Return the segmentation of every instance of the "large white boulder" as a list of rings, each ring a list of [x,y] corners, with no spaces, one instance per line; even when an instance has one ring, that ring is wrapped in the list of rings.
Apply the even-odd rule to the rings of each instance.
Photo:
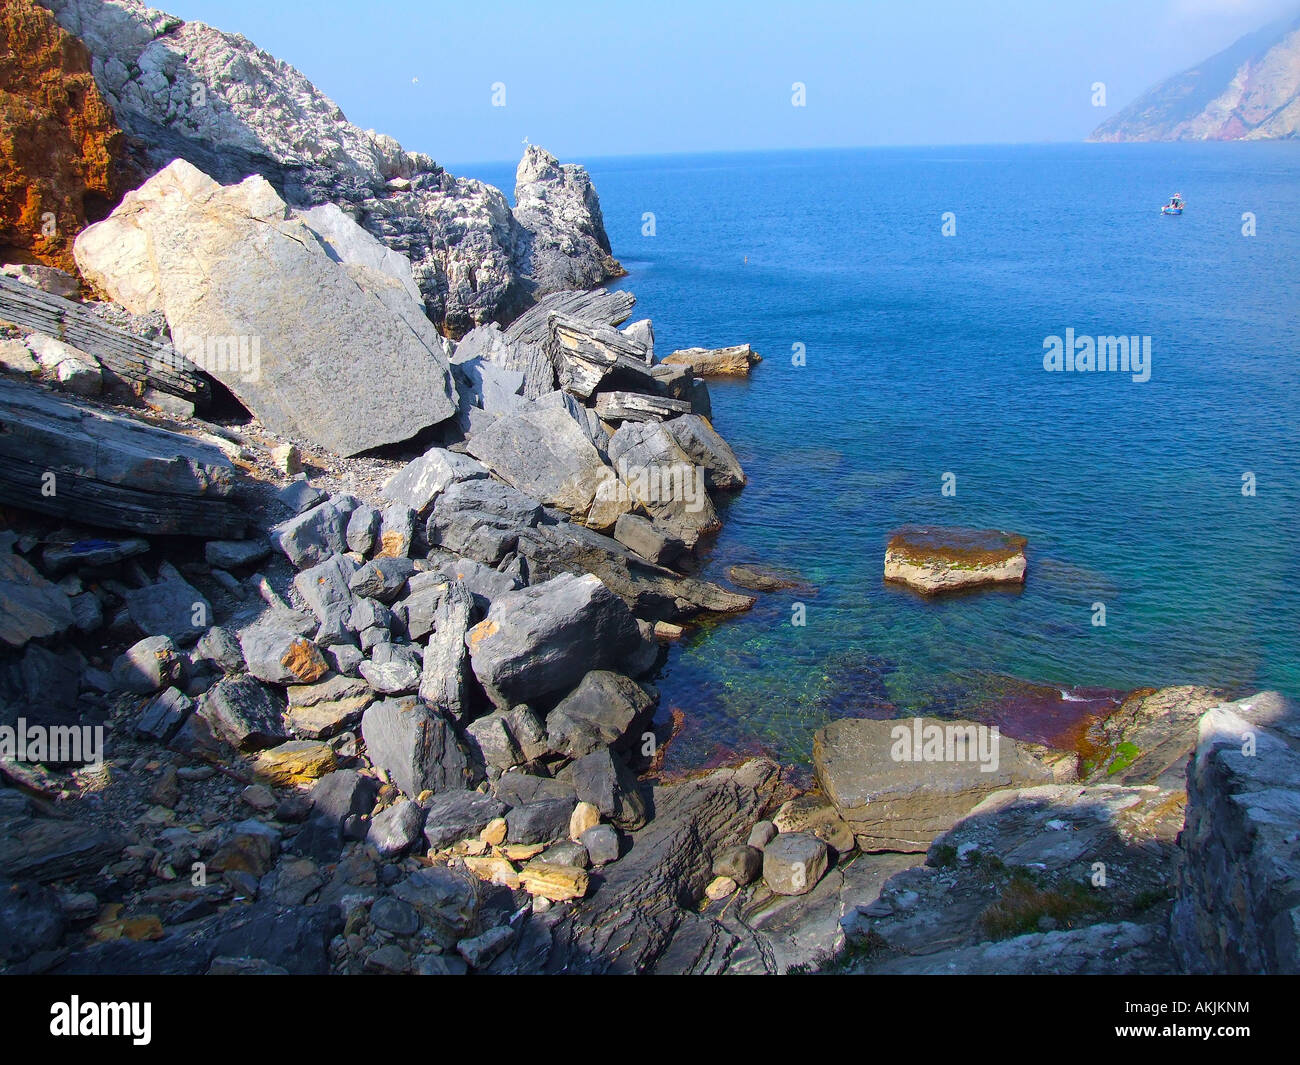
[[[403,440],[455,414],[456,404],[444,343],[412,293],[409,278],[384,247],[341,212],[293,213],[265,179],[255,175],[234,186],[222,186],[184,160],[176,160],[127,197],[107,219],[82,231],[73,249],[81,273],[94,287],[136,314],[163,311],[178,350],[229,388],[271,431],[316,443],[344,456]]]

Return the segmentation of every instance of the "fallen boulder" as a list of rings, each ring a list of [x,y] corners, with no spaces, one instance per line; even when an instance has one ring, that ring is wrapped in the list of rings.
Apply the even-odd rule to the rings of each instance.
[[[270,184],[259,175],[225,188],[184,160],[176,160],[127,197],[107,219],[82,231],[73,247],[82,276],[134,314],[163,310],[180,353],[221,381],[273,432],[310,441],[345,456],[400,441],[455,414],[456,403],[446,354],[435,328],[399,281],[359,260],[341,264],[335,249],[292,213]],[[352,223],[357,244],[375,241]]]
[[[494,702],[502,708],[575,685],[589,670],[612,666],[637,647],[641,638],[635,619],[625,604],[596,577],[565,575],[496,598],[485,619],[470,629],[466,636],[472,669]]]
[[[371,705],[364,713],[361,729],[371,763],[385,770],[394,783],[409,797],[415,798],[425,791],[440,792],[466,788],[468,763],[449,722],[440,712],[430,709],[415,697],[385,699]]]
[[[721,523],[706,489],[705,473],[679,445],[665,423],[652,422],[624,422],[609,440],[609,455],[618,473],[620,489],[632,500],[691,547],[700,536],[721,529]]]
[[[526,404],[471,435],[466,443],[470,453],[506,482],[544,504],[562,509],[578,520],[598,529],[608,529],[630,505],[617,489],[617,479],[583,427],[564,404],[543,402],[546,398]]]

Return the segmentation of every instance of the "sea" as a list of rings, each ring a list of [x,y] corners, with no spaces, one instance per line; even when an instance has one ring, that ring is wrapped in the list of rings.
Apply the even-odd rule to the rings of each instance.
[[[729,566],[753,562],[798,574],[797,587],[760,595],[753,611],[695,626],[670,651],[657,677],[661,725],[675,730],[665,768],[685,772],[758,752],[807,768],[816,730],[837,717],[961,717],[998,725],[1006,735],[1068,747],[1131,690],[1184,684],[1209,685],[1234,696],[1269,687],[1300,697],[1300,142],[894,148],[583,159],[596,184],[613,250],[638,301],[632,318],[651,317],[660,357],[678,348],[750,343],[763,359],[748,379],[710,382],[715,423],[744,465],[750,483],[721,502],[724,531],[701,551],[700,574],[725,583]],[[883,554],[891,532],[908,523],[1003,529],[1029,538],[1025,586],[931,599],[883,582]],[[1127,370],[1048,369],[1054,347],[1114,335],[1151,354]],[[460,170],[512,191],[513,168],[490,164]],[[1160,213],[1174,192],[1187,202],[1181,217]]]

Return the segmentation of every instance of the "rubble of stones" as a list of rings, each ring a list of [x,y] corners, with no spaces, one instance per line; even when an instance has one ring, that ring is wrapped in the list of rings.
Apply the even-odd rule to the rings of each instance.
[[[560,325],[585,346],[569,360],[552,354],[565,388],[523,396],[526,374],[481,359],[472,334],[451,357],[460,408],[448,441],[409,460],[341,459],[250,426],[220,427],[180,410],[166,424],[224,442],[252,522],[245,539],[195,541],[121,534],[12,510],[0,547],[3,724],[104,728],[103,764],[75,766],[5,759],[0,858],[7,965],[26,971],[118,971],[151,964],[150,947],[210,960],[204,969],[429,972],[483,970],[511,943],[523,917],[586,897],[653,814],[638,776],[656,753],[654,672],[666,641],[701,611],[746,609],[752,598],[685,575],[695,543],[718,524],[709,495],[745,483],[738,462],[695,406],[707,410],[707,392],[686,368],[657,372],[648,321],[626,329],[540,308],[549,338]],[[661,462],[697,471],[705,492],[693,501],[637,495],[614,472],[610,453],[621,452],[623,473]],[[109,401],[41,362],[5,369],[90,404]],[[192,950],[194,938],[230,936],[262,920],[278,928],[263,947],[250,935],[245,952]],[[594,293],[604,319],[626,317],[630,296]],[[52,339],[18,331],[6,350],[42,351]],[[482,342],[500,357],[520,355],[494,326]],[[67,288],[65,277],[27,272],[33,283]],[[327,469],[319,477],[300,472],[306,454]],[[143,331],[149,324],[118,308],[113,317]],[[93,367],[94,356],[73,350],[64,359]],[[626,408],[595,410],[612,393]]]

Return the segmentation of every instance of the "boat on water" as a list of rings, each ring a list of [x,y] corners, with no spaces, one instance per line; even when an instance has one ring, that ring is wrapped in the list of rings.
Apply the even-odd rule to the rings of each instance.
[[[1180,193],[1175,193],[1170,199],[1169,203],[1161,207],[1162,214],[1169,215],[1182,215],[1185,203]]]

